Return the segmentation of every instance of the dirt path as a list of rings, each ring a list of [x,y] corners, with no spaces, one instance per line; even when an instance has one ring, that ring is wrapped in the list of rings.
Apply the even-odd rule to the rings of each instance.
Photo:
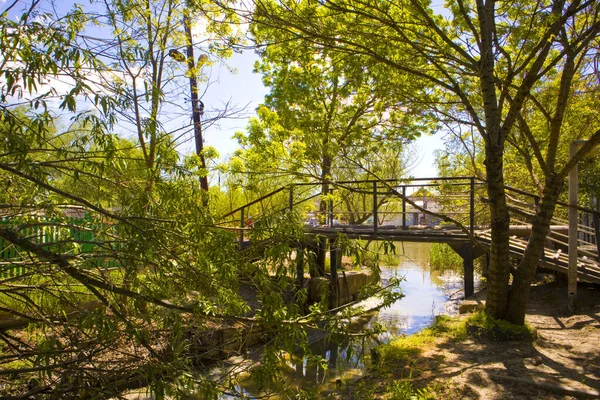
[[[439,359],[441,354],[445,360],[437,365],[438,370],[423,371],[422,378],[445,382],[448,398],[477,399],[551,399],[598,398],[594,393],[600,393],[600,289],[596,287],[580,287],[578,297],[580,307],[577,315],[567,316],[566,288],[559,284],[533,286],[526,321],[537,329],[538,339],[533,343],[511,342],[488,342],[468,340],[462,342],[440,341],[436,347],[424,353],[424,358]]]
[[[526,322],[537,329],[538,338],[534,343],[520,342],[495,342],[471,339],[460,341],[438,338],[408,366],[400,367],[388,375],[367,374],[362,383],[340,396],[346,399],[391,398],[389,388],[392,383],[410,377],[413,388],[418,389],[427,386],[433,390],[427,398],[442,399],[507,400],[600,398],[600,287],[580,287],[578,295],[579,307],[578,315],[568,316],[566,309],[566,287],[554,283],[532,287]],[[368,391],[356,390],[362,386],[370,387]]]

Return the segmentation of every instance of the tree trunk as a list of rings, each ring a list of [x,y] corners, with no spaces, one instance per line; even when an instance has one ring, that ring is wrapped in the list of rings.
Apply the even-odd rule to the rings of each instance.
[[[504,319],[515,324],[523,324],[525,319],[526,308],[530,286],[532,282],[543,253],[551,221],[562,186],[562,182],[554,182],[547,183],[539,208],[532,222],[532,231],[523,258],[520,263],[514,276],[513,283],[510,290],[508,306]]]
[[[510,269],[509,260],[509,216],[504,189],[503,164],[503,146],[486,143],[486,150],[487,187],[490,200],[491,241],[490,254],[490,262],[488,274],[488,283],[486,307],[486,312],[496,318],[503,318],[508,304],[508,285]]]
[[[321,276],[325,276],[325,268],[327,247],[327,239],[323,237],[318,238],[317,261],[317,273]],[[322,163],[321,175],[322,187],[321,194],[324,196],[328,194],[330,190],[328,181],[331,179],[331,158],[328,156],[324,156]],[[327,221],[328,205],[328,200],[324,200],[322,199],[320,203],[320,212],[322,220]]]

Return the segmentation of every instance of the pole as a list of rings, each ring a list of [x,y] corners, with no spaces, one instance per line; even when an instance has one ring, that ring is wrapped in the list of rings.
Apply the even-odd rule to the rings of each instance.
[[[373,184],[373,232],[377,232],[378,227],[377,198],[377,181],[374,181]]]
[[[329,226],[332,227],[333,227],[334,223],[333,222],[334,218],[333,209],[334,206],[332,197],[331,199],[330,197],[329,204]],[[332,195],[332,191],[330,191],[329,194]]]
[[[330,279],[331,283],[330,302],[330,308],[334,308],[338,306],[339,299],[338,278],[337,267],[338,269],[338,244],[336,239],[330,239]]]
[[[184,15],[184,25],[187,42],[187,65],[188,69],[191,95],[192,111],[192,115],[193,119],[196,154],[200,157],[202,170],[204,172],[200,178],[200,186],[203,191],[208,192],[208,177],[207,175],[205,158],[203,152],[203,141],[201,119],[201,114],[199,106],[197,77],[194,71],[195,65],[193,42],[190,17],[187,11]],[[203,197],[203,205],[207,206],[207,198]]]
[[[577,238],[578,228],[578,212],[577,208],[578,204],[578,168],[576,164],[569,172],[569,227],[568,250],[568,262],[569,266],[568,273],[568,308],[571,313],[575,312],[577,299],[577,252],[578,242]],[[569,155],[570,159],[574,156],[578,148],[576,141],[570,143]]]
[[[406,187],[404,184],[402,187],[402,229],[405,230],[406,228],[406,203],[405,199],[406,195]]]
[[[239,242],[240,240],[239,247],[241,249],[243,249],[244,235],[245,222],[244,219],[245,215],[244,214],[244,209],[243,207],[240,211],[240,225]]]
[[[472,238],[474,234],[475,216],[475,178],[471,176],[470,181],[470,232]]]

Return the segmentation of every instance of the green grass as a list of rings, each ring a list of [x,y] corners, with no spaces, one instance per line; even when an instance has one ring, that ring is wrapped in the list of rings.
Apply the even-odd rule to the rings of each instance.
[[[372,358],[378,358],[374,364],[378,364],[383,370],[391,370],[415,360],[424,352],[433,346],[437,338],[443,338],[456,341],[461,341],[471,337],[479,339],[483,338],[496,341],[517,340],[525,340],[530,341],[535,340],[536,336],[535,330],[528,325],[514,325],[502,320],[497,320],[482,312],[481,312],[472,314],[467,318],[442,316],[437,316],[431,326],[418,333],[407,336],[398,337],[378,348]]]
[[[479,312],[471,315],[466,322],[466,329],[469,335],[478,338],[482,338],[495,341],[533,341],[537,338],[537,334],[534,328],[527,324],[521,325],[512,324],[506,321],[495,319],[483,312]]]
[[[431,327],[426,329],[431,331],[433,335],[446,337],[450,339],[459,341],[467,338],[468,337],[465,319],[460,318],[456,317],[451,317],[444,315],[436,316]]]
[[[390,400],[435,400],[436,396],[435,392],[431,387],[427,386],[419,389],[414,387],[409,378],[408,379],[395,381],[395,382],[387,387],[386,391],[388,394]]]
[[[432,268],[437,271],[444,271],[448,270],[457,271],[461,271],[463,267],[463,260],[448,244],[442,243],[436,243],[431,246],[429,253],[429,263]]]
[[[470,337],[481,339],[500,341],[507,340],[534,340],[536,336],[534,329],[527,325],[514,325],[504,321],[494,319],[481,311],[467,317],[462,316],[450,317],[441,315],[435,318],[431,326],[418,333],[407,336],[398,337],[372,351],[371,357],[372,375],[379,376],[378,380],[389,381],[390,378],[394,379],[391,384],[387,384],[385,388],[385,398],[395,400],[428,400],[438,398],[440,393],[448,393],[449,388],[433,381],[423,388],[415,387],[412,375],[429,362],[443,362],[443,355],[438,355],[434,352],[425,359],[423,354],[436,348],[440,340],[462,341]],[[371,390],[375,391],[376,387],[372,385]]]

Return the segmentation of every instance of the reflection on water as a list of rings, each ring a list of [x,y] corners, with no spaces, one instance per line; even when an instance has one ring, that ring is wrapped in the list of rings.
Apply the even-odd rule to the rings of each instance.
[[[432,322],[434,316],[442,314],[453,314],[457,312],[457,302],[452,300],[457,298],[462,286],[462,275],[457,271],[447,270],[442,272],[429,269],[429,250],[432,244],[424,243],[398,243],[396,247],[399,254],[399,261],[396,265],[382,266],[382,279],[384,283],[394,276],[403,278],[399,288],[406,297],[383,309],[373,317],[371,323],[377,321],[388,328],[388,336],[404,333],[409,334],[420,331]]]
[[[457,301],[460,297],[462,288],[462,276],[459,271],[446,270],[442,272],[431,270],[428,262],[431,243],[396,243],[397,261],[381,267],[383,285],[392,277],[403,277],[399,290],[406,296],[393,304],[382,309],[364,322],[368,326],[378,323],[386,327],[388,331],[380,335],[378,342],[388,341],[392,335],[411,334],[421,330],[431,323],[435,315],[457,313]],[[377,343],[372,339],[351,340],[347,338],[334,338],[328,337],[314,342],[311,346],[313,354],[323,356],[327,361],[327,369],[311,364],[305,358],[299,357],[294,361],[290,361],[288,373],[290,388],[300,388],[307,390],[317,388],[324,391],[335,390],[336,382],[345,381],[360,376],[364,366],[363,359]],[[247,396],[257,396],[263,393],[245,384],[237,390]]]

